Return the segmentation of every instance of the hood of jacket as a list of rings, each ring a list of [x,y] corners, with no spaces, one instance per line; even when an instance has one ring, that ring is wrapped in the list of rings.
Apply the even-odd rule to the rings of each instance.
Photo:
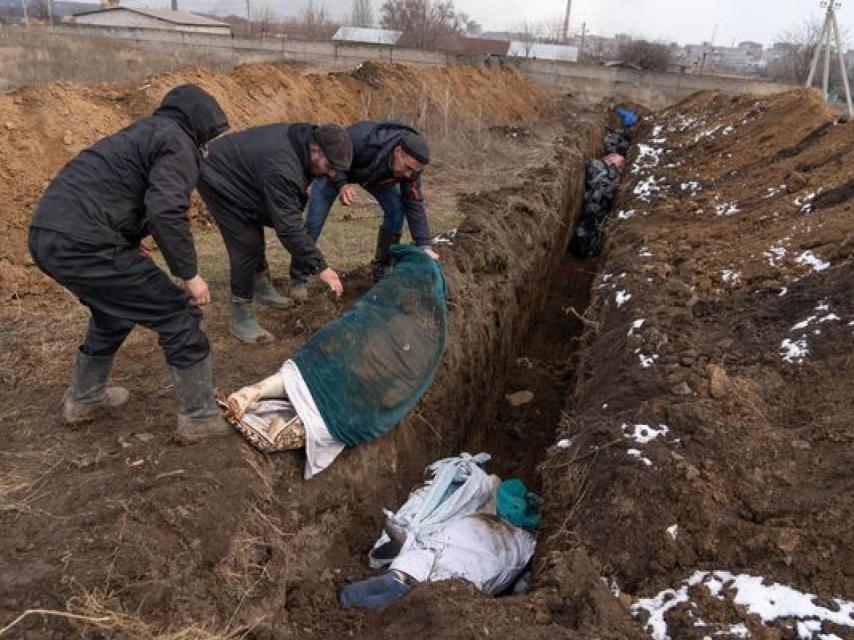
[[[228,130],[229,125],[227,117],[214,97],[196,85],[186,84],[174,88],[167,93],[158,109],[154,112],[154,116],[164,116],[176,121],[198,146],[204,145],[218,135]]]

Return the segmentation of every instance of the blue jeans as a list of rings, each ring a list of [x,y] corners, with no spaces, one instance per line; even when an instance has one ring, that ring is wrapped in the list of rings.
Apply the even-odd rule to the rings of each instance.
[[[338,189],[328,178],[320,177],[312,182],[305,221],[305,227],[312,239],[316,241],[320,236],[329,213],[338,195]],[[368,189],[369,193],[377,200],[383,212],[383,222],[381,228],[382,233],[389,236],[401,234],[404,221],[404,210],[399,183]]]

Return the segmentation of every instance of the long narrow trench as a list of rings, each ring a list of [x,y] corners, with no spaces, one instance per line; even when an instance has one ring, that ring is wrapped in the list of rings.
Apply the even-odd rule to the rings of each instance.
[[[568,392],[574,380],[577,351],[584,326],[576,314],[582,315],[589,304],[591,284],[596,274],[598,259],[581,259],[565,254],[550,279],[548,292],[543,305],[537,312],[508,372],[496,422],[465,443],[467,451],[484,451],[493,455],[487,469],[503,478],[520,477],[531,490],[540,493],[542,486],[538,466],[545,456],[546,449],[554,444]]]

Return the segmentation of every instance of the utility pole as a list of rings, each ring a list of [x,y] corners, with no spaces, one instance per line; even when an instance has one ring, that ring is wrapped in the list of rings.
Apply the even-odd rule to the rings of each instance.
[[[572,0],[567,0],[566,12],[563,27],[563,40],[564,44],[569,43],[569,30],[571,10]]]
[[[171,10],[174,11],[178,11],[178,0],[171,0]]]
[[[30,27],[29,23],[27,7],[27,0],[21,0],[22,7],[23,9],[23,13],[24,23],[26,27]]]
[[[252,31],[251,12],[251,6],[250,4],[251,0],[245,0],[246,6],[246,13],[249,32],[251,36]]]
[[[818,39],[805,85],[808,89],[812,85],[822,47],[824,45],[824,61],[822,83],[822,89],[825,102],[829,96],[829,86],[831,47],[831,35],[834,39],[844,86],[849,117],[854,118],[854,111],[844,55],[841,43],[835,9],[841,7],[841,3],[836,0],[822,0],[821,6],[827,10],[824,23]]]
[[[583,22],[582,25],[581,37],[579,53],[579,62],[583,62],[584,56],[584,49],[586,33],[586,22]]]

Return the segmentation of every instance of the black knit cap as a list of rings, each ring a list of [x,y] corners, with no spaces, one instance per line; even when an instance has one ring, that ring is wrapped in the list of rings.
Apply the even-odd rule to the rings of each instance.
[[[341,126],[334,124],[325,124],[315,128],[312,133],[312,139],[321,149],[336,170],[347,171],[351,166],[353,154],[352,143],[346,130]]]
[[[429,148],[425,139],[420,134],[409,132],[401,138],[400,143],[403,150],[410,156],[422,164],[425,165],[429,164],[430,158]]]

